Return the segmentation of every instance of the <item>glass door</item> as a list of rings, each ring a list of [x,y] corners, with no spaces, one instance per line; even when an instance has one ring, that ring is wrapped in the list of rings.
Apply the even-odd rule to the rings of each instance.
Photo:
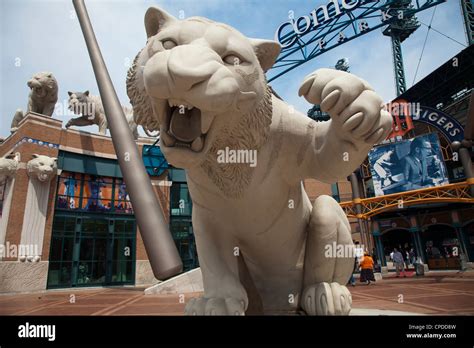
[[[136,230],[135,221],[131,219],[109,218],[98,218],[84,218],[82,224],[81,243],[77,269],[78,274],[76,286],[99,285],[109,285],[134,284],[135,260],[135,236]]]
[[[53,224],[53,231],[49,265],[48,288],[114,285],[134,284],[135,274],[136,224],[134,219],[118,216],[101,216],[97,214],[81,215],[55,216]]]
[[[103,218],[83,217],[81,225],[80,238],[78,238],[79,247],[79,251],[74,260],[74,265],[76,276],[75,280],[73,276],[73,281],[76,286],[83,286],[102,285],[107,284],[107,270],[108,246],[111,242],[108,229],[108,220]]]
[[[73,257],[75,251],[76,217],[72,216],[55,216],[52,229],[52,234],[49,261],[49,265],[47,285],[48,288],[72,287]]]
[[[134,220],[128,219],[115,219],[110,227],[113,232],[113,238],[111,239],[110,252],[110,257],[108,260],[108,268],[110,276],[109,281],[110,284],[134,284],[135,264],[135,257],[136,225]]]

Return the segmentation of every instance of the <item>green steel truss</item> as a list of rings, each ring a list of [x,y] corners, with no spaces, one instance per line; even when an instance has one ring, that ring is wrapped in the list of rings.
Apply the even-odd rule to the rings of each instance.
[[[312,24],[309,30],[305,30],[305,21],[298,18],[289,20],[281,32],[280,41],[285,46],[282,51],[273,68],[268,72],[269,82],[274,80],[303,64],[343,44],[373,31],[387,27],[391,28],[386,33],[393,37],[392,35],[399,35],[394,44],[397,53],[396,62],[397,70],[402,72],[403,66],[400,44],[410,32],[409,28],[416,23],[415,14],[445,2],[447,0],[418,0],[408,1],[410,4],[402,4],[407,1],[393,0],[383,0],[379,1],[367,0],[358,2],[358,6],[349,11],[342,12],[336,16],[335,6],[328,6],[329,20],[325,21],[324,14],[320,10],[318,17],[319,25]],[[404,79],[399,79],[401,73],[397,72],[397,91],[401,91],[398,85],[404,86]],[[302,34],[297,34],[292,29],[295,25]],[[406,26],[405,30],[399,30]]]
[[[409,9],[413,9],[413,5],[411,4],[411,0],[398,0],[392,2],[389,6],[391,12],[398,12],[397,19],[391,22],[383,32],[384,36],[390,36],[392,41],[392,48],[394,71],[396,91],[397,97],[406,91],[406,83],[402,51],[401,43],[420,27],[420,26],[414,14],[409,14],[405,15]]]
[[[463,13],[466,31],[468,45],[472,45],[474,42],[474,0],[461,0],[462,11]]]

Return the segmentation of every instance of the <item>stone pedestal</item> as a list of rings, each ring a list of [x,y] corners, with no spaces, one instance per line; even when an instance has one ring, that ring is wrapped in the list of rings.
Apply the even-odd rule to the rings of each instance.
[[[162,282],[158,284],[146,289],[145,292],[146,295],[153,294],[178,294],[194,292],[200,292],[204,291],[203,286],[201,270],[200,267],[192,270]]]
[[[35,262],[24,261],[26,262],[14,261],[0,261],[0,293],[17,292],[27,292],[45,290],[47,285],[48,267],[49,262],[45,261]]]
[[[151,266],[150,261],[146,260],[137,260],[136,263],[136,268],[135,285],[146,285],[155,284],[159,282],[154,276]]]

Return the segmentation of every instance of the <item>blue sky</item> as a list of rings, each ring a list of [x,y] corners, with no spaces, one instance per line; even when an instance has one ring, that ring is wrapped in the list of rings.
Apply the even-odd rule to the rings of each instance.
[[[82,91],[87,89],[98,95],[98,90],[82,34],[70,0],[0,0],[0,118],[0,136],[8,136],[12,116],[17,108],[25,109],[29,90],[25,82],[35,73],[41,71],[52,71],[59,83],[59,102],[67,102],[67,91]],[[203,16],[229,24],[249,37],[273,39],[276,28],[288,18],[288,11],[292,10],[297,17],[305,14],[328,0],[160,0],[150,1],[128,0],[85,0],[97,38],[121,103],[128,106],[128,99],[125,88],[125,79],[129,64],[137,53],[145,45],[146,37],[143,22],[144,13],[149,6],[159,6],[175,16]],[[304,113],[311,106],[297,95],[298,88],[305,75],[319,68],[333,66],[340,57],[349,57],[352,72],[366,79],[387,102],[395,97],[390,39],[377,30],[358,39],[343,45],[303,65],[273,82],[273,87],[286,101]],[[417,77],[417,81],[462,50],[463,46],[431,30]],[[437,8],[433,23],[434,28],[464,45],[466,42],[459,0],[449,0]],[[415,72],[427,31],[427,26],[423,26],[403,43],[403,49],[408,88],[412,85]],[[428,24],[433,12],[433,8],[418,14],[419,21]],[[73,115],[67,114],[55,114],[52,116],[65,122]],[[97,127],[87,127],[83,128],[97,133]]]

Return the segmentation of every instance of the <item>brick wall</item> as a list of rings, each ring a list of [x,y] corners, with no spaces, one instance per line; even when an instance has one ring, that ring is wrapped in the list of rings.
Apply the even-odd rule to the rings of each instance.
[[[18,245],[21,239],[21,233],[29,179],[26,170],[26,163],[32,158],[32,154],[38,154],[53,157],[58,157],[59,149],[89,155],[95,154],[97,157],[116,158],[113,144],[110,137],[93,134],[78,130],[68,129],[61,129],[62,121],[30,112],[22,122],[17,132],[9,136],[0,146],[0,156],[18,152],[20,156],[20,167],[17,172],[13,194],[8,226],[6,234],[6,243]],[[58,178],[57,176],[51,182],[42,253],[42,260],[48,261],[49,257],[52,229],[52,224],[54,216],[55,200]],[[154,189],[167,221],[169,216],[169,187],[155,185]],[[137,232],[137,260],[148,260],[141,236]],[[25,137],[59,145],[60,148],[52,148],[33,143],[24,143],[18,144]],[[152,140],[140,139],[138,145],[140,153],[143,144],[152,144]],[[160,177],[155,177],[151,179],[158,181],[166,178],[166,173]],[[13,258],[5,258],[4,261],[17,261]]]
[[[327,195],[332,196],[331,185],[312,179],[306,179],[304,182],[304,186],[310,200],[313,201],[320,195]],[[339,181],[337,182],[339,190],[339,194],[342,201],[351,200],[352,198],[352,194],[351,185],[349,181],[345,180],[346,181]]]

